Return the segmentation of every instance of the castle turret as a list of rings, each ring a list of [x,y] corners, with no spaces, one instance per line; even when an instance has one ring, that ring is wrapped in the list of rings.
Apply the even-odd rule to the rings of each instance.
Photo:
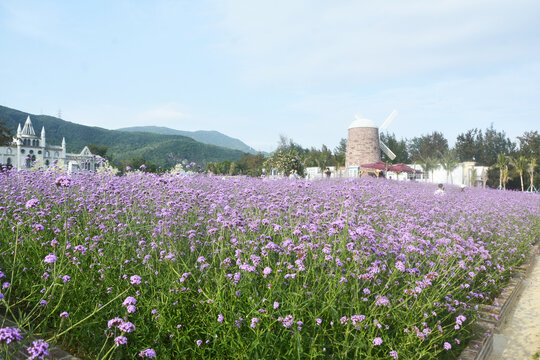
[[[65,159],[66,155],[66,144],[65,137],[63,137],[61,147],[62,145],[62,158]]]
[[[21,126],[19,122],[17,130],[17,138],[20,138],[21,134]]]
[[[28,116],[22,131],[22,135],[28,136],[31,137],[36,137],[35,132],[31,121],[30,116]]]
[[[46,142],[45,129],[43,125],[41,132],[41,147],[45,147],[46,146]]]

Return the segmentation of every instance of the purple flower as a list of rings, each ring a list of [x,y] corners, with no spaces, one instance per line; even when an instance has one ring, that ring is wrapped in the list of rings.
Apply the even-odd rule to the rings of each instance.
[[[263,274],[265,278],[270,274],[272,273],[272,269],[269,267],[265,267],[263,271]]]
[[[380,306],[385,306],[389,304],[389,300],[384,296],[380,297],[378,297],[375,303],[375,305]]]
[[[379,346],[380,345],[384,342],[383,341],[380,337],[376,337],[372,342],[375,346]]]
[[[26,208],[31,208],[35,207],[40,204],[40,201],[37,199],[33,198],[33,199],[28,200],[25,205]]]
[[[18,328],[14,328],[6,327],[4,328],[0,328],[0,344],[3,343],[7,344],[21,340],[23,337]]]
[[[65,276],[61,276],[62,279],[64,283],[66,283],[70,281],[71,279],[72,278],[68,275],[63,275]]]
[[[256,328],[256,324],[260,321],[259,320],[258,318],[253,318],[251,319],[251,323],[250,327],[252,328]]]
[[[136,275],[134,275],[130,277],[130,283],[133,285],[137,285],[141,284],[141,280],[142,280],[140,276]]]
[[[394,359],[398,359],[398,355],[397,351],[393,350],[391,351],[390,352],[390,356],[394,358]]]
[[[128,321],[126,322],[124,322],[118,326],[118,329],[125,333],[129,333],[134,331],[135,329],[135,325]]]
[[[280,305],[279,302],[274,302],[273,305],[274,310],[275,309],[279,308]]]
[[[446,350],[450,350],[452,347],[450,343],[446,342],[444,342],[444,349]]]
[[[114,341],[117,347],[121,345],[123,345],[127,344],[127,338],[123,336],[119,336],[115,338]]]
[[[27,358],[30,360],[37,359],[44,359],[49,356],[48,347],[49,349],[49,344],[44,341],[40,339],[36,341],[33,341],[32,346],[27,348],[27,352],[31,355]]]
[[[318,318],[316,319],[316,323],[318,326],[321,325],[322,321],[322,319]]]
[[[197,346],[199,346],[200,347],[202,343],[202,340],[197,340],[196,342]]]
[[[55,181],[55,185],[59,187],[70,187],[71,185],[71,180],[70,178],[65,176],[60,176],[62,177],[58,177]]]
[[[66,312],[62,312],[60,315],[60,317],[64,318],[68,318],[69,316],[70,315]]]
[[[117,327],[123,323],[123,320],[121,318],[117,317],[108,321],[108,328],[115,327]]]
[[[284,327],[289,328],[293,325],[294,321],[294,319],[292,315],[287,315],[282,321]]]
[[[145,350],[144,350],[139,353],[138,356],[141,357],[154,358],[156,355],[156,353],[154,349],[150,348]]]
[[[219,314],[217,320],[219,323],[222,323],[224,319],[223,315],[221,314]]]
[[[353,325],[356,325],[361,322],[365,319],[365,316],[363,315],[353,315],[351,318]]]
[[[129,296],[123,301],[122,306],[135,305],[137,301],[134,297],[130,296]]]
[[[53,253],[50,254],[45,256],[44,260],[42,261],[45,263],[55,263],[57,260],[57,256]]]
[[[128,305],[127,308],[126,307],[128,313],[134,313],[136,310],[136,306],[132,305]]]

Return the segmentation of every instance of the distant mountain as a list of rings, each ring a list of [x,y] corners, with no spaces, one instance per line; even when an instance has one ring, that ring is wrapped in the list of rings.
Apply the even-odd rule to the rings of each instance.
[[[165,127],[151,126],[136,126],[134,127],[119,128],[118,131],[141,132],[168,135],[179,135],[189,137],[201,143],[214,145],[234,149],[253,154],[257,154],[258,152],[240,140],[223,134],[217,131],[193,131],[195,132],[178,130]]]
[[[50,116],[29,114],[24,112],[6,107],[0,105],[0,120],[14,137],[18,124],[23,125],[28,115],[30,115],[36,133],[40,134],[42,126],[45,126],[47,144],[60,145],[64,136],[66,140],[67,151],[71,153],[78,153],[88,144],[104,145],[108,147],[107,155],[111,154],[114,160],[119,161],[139,156],[159,166],[170,167],[184,160],[201,164],[225,160],[235,161],[246,154],[242,151],[214,145],[204,144],[189,137],[178,135],[167,135],[145,132],[132,132],[106,129],[81,125]]]

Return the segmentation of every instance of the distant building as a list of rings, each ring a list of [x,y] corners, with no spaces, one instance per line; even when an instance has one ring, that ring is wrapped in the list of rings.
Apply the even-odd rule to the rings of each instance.
[[[11,167],[15,169],[29,169],[33,167],[37,167],[48,168],[53,165],[57,165],[69,171],[90,170],[96,170],[101,162],[102,158],[91,153],[87,146],[84,147],[80,154],[74,154],[66,153],[66,142],[64,137],[61,146],[47,144],[44,127],[42,128],[40,137],[36,136],[31,120],[29,115],[22,130],[19,123],[16,135],[8,146],[0,146],[0,163]]]
[[[485,187],[486,184],[489,167],[485,166],[478,166],[473,162],[462,162],[452,171],[448,173],[446,171],[441,165],[426,173],[408,173],[403,172],[398,174],[394,172],[389,171],[385,174],[388,179],[401,180],[414,180],[422,182],[439,183],[458,185],[463,185],[473,187]],[[417,164],[409,164],[410,167],[421,172],[422,172],[422,167]]]
[[[347,177],[357,177],[365,169],[360,166],[362,165],[375,163],[381,161],[381,154],[378,128],[374,122],[368,119],[357,117],[350,125],[348,129],[348,134],[346,156],[345,166],[347,170]]]

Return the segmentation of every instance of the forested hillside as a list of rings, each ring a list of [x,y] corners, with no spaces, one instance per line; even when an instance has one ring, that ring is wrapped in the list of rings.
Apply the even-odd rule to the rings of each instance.
[[[131,158],[141,158],[158,166],[170,167],[183,160],[204,164],[211,162],[226,160],[236,160],[243,156],[244,152],[228,148],[200,143],[191,138],[179,135],[167,135],[137,132],[120,131],[82,125],[45,115],[34,115],[6,107],[0,105],[0,121],[11,134],[15,135],[18,124],[23,125],[28,115],[30,115],[36,134],[40,134],[42,126],[45,126],[47,143],[54,145],[61,145],[62,137],[66,138],[67,152],[76,153],[81,151],[83,147],[90,144],[103,145],[107,147],[107,157],[111,158],[115,163],[119,164]]]

